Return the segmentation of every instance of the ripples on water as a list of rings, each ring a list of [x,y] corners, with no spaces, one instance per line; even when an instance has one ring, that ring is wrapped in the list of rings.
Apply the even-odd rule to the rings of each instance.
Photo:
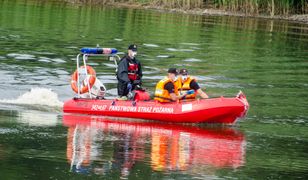
[[[2,84],[0,90],[0,160],[5,167],[1,167],[1,175],[10,179],[32,179],[41,176],[59,179],[85,174],[94,178],[100,177],[142,179],[150,177],[154,179],[174,178],[181,179],[230,179],[290,179],[307,177],[306,173],[308,136],[307,91],[308,86],[307,67],[308,29],[307,25],[283,21],[228,17],[213,17],[155,12],[139,10],[73,6],[55,3],[32,1],[1,1],[0,6],[0,79]],[[138,43],[138,56],[144,67],[144,86],[153,92],[156,82],[162,78],[169,67],[187,68],[211,97],[224,95],[233,96],[241,89],[246,94],[251,106],[247,118],[237,124],[240,130],[217,130],[210,128],[199,128],[167,125],[154,125],[130,124],[131,119],[123,122],[104,121],[106,119],[79,121],[67,125],[59,112],[63,102],[74,95],[69,85],[71,73],[75,70],[75,58],[81,47],[93,47],[99,44],[103,47],[116,47],[122,56],[130,43]],[[99,58],[88,62],[96,69],[99,79],[106,84],[110,96],[116,96],[115,66],[110,62]],[[74,137],[77,145],[74,152],[72,144]],[[73,158],[72,152],[78,153]],[[204,136],[208,133],[213,136]]]
[[[68,127],[67,157],[71,164],[71,171],[83,171],[85,168],[98,174],[105,174],[112,170],[111,167],[116,166],[119,168],[122,177],[127,177],[132,173],[137,173],[132,169],[137,167],[140,161],[145,162],[155,172],[165,172],[165,174],[173,174],[180,171],[202,177],[204,173],[204,169],[210,168],[213,172],[220,168],[238,168],[244,164],[245,160],[245,148],[246,142],[243,134],[232,129],[210,129],[186,126],[155,123],[146,122],[142,123],[130,122],[113,119],[93,117],[85,117],[66,115],[63,118],[64,125]]]

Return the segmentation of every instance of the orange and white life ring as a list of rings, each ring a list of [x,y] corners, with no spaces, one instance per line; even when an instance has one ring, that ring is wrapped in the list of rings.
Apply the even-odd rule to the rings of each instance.
[[[90,77],[89,78],[89,82],[88,82],[91,89],[94,84],[96,79],[96,73],[94,69],[90,66],[86,66],[87,72],[87,73]],[[77,68],[73,74],[72,73],[71,80],[71,86],[74,92],[78,93],[77,79],[78,77],[78,70]],[[81,94],[85,93],[89,91],[88,85],[83,86],[80,90],[80,94]],[[84,68],[84,66],[82,66],[79,68]]]

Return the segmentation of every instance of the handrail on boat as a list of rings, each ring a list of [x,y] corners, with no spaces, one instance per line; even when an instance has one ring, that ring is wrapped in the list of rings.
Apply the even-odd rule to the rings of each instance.
[[[86,65],[89,57],[108,57],[108,60],[114,62],[116,68],[115,72],[117,72],[118,68],[118,62],[121,59],[117,53],[117,50],[113,48],[101,48],[98,47],[94,48],[82,48],[80,53],[77,55],[76,60],[77,76],[77,87],[78,89],[77,98],[80,98],[80,83],[79,79],[80,73],[80,58],[82,55],[82,59],[83,65],[84,67],[88,67]],[[90,79],[86,78],[89,91],[90,98],[92,98],[92,94],[90,86],[89,80]],[[86,70],[85,73],[86,77],[88,76],[88,72]]]

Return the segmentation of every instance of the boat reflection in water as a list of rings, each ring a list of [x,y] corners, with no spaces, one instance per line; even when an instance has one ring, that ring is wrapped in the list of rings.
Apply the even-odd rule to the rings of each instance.
[[[155,171],[185,171],[189,172],[202,173],[205,168],[237,168],[243,165],[245,161],[245,148],[246,142],[243,134],[230,128],[216,128],[189,126],[178,124],[170,124],[153,122],[121,120],[104,117],[90,116],[63,115],[63,124],[68,127],[67,146],[67,158],[71,166],[72,171],[80,173],[87,173],[104,174],[111,171],[119,171],[122,177],[128,176],[133,167],[136,162],[144,162],[150,166]]]

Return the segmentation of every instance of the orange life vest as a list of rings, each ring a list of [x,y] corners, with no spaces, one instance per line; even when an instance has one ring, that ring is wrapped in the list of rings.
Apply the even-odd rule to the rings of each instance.
[[[178,88],[175,83],[171,80],[169,78],[165,77],[165,78],[161,80],[157,83],[155,91],[154,100],[156,100],[160,102],[171,102],[172,100],[170,95],[168,91],[164,88],[167,83],[172,82],[174,85],[174,90],[176,95],[178,95]]]
[[[128,78],[132,81],[136,80],[138,76],[138,68],[139,70],[138,64],[136,64],[128,62]]]
[[[190,84],[192,81],[196,81],[197,80],[193,77],[188,76],[184,83],[182,83],[181,79],[178,79],[176,83],[177,84],[178,90],[180,94],[181,95],[186,93],[188,91],[193,89],[190,88]],[[195,99],[196,97],[196,91],[194,94],[187,95],[186,94],[185,99]]]

